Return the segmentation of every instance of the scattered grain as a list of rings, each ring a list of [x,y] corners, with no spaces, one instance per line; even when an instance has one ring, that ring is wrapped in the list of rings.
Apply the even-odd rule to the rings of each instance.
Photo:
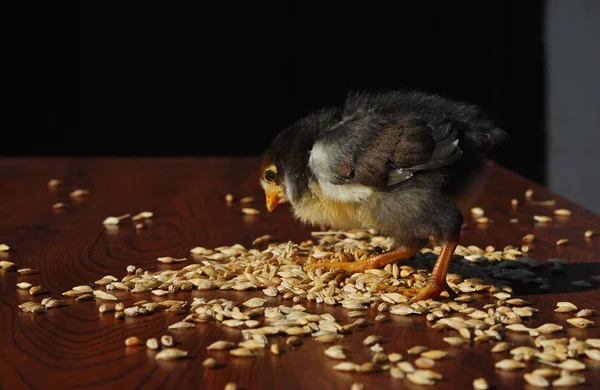
[[[557,379],[552,382],[552,386],[559,387],[570,387],[585,383],[585,379],[583,376],[577,375],[564,375]]]
[[[548,380],[542,376],[535,375],[531,373],[527,373],[523,375],[525,380],[529,385],[536,387],[548,387],[550,384]]]
[[[476,218],[482,217],[484,215],[484,211],[482,208],[478,207],[474,207],[472,208],[471,209],[471,214]]]
[[[33,296],[42,294],[46,293],[46,291],[42,286],[36,285],[38,286],[34,286],[29,289],[29,294]]]
[[[359,365],[355,363],[349,362],[341,362],[333,366],[333,369],[340,371],[356,371],[359,367]]]
[[[75,198],[77,198],[90,195],[91,192],[89,190],[85,189],[77,189],[75,190],[70,192],[70,197]]]
[[[577,360],[573,359],[569,359],[562,362],[558,365],[558,368],[569,371],[578,371],[586,369],[586,365]]]
[[[525,367],[525,364],[521,362],[517,361],[513,359],[503,359],[495,364],[495,367],[499,369],[509,371],[521,369]]]
[[[48,187],[53,188],[55,188],[62,185],[63,183],[63,181],[58,179],[51,179],[48,183]]]
[[[151,338],[146,341],[146,346],[148,349],[155,350],[159,348],[160,346],[158,340],[155,338]]]
[[[576,317],[588,317],[595,316],[596,314],[595,310],[591,309],[582,309],[575,314]]]
[[[37,274],[39,273],[35,270],[30,268],[21,268],[16,271],[23,275],[30,275]]]
[[[118,225],[121,221],[122,220],[127,218],[130,217],[130,214],[123,214],[125,215],[114,217],[115,216],[110,216],[104,219],[103,222],[104,225],[111,226]]]
[[[450,345],[454,347],[458,347],[463,345],[468,342],[467,341],[465,338],[461,337],[445,337],[443,340]]]
[[[415,384],[422,385],[435,385],[437,380],[442,379],[442,376],[438,373],[434,371],[426,369],[420,369],[413,372],[405,374],[409,380]]]
[[[207,350],[219,350],[232,349],[235,345],[233,342],[224,340],[220,340],[215,342],[214,342],[207,347]]]
[[[143,211],[133,216],[132,219],[134,221],[141,221],[147,219],[153,218],[154,217],[154,213],[149,211]]]
[[[529,189],[525,191],[525,196],[527,199],[531,199],[532,198],[534,194],[534,190],[530,189]]]
[[[203,361],[202,365],[207,368],[215,368],[220,366],[220,365],[215,358],[211,357],[209,357]]]
[[[560,374],[560,370],[554,368],[550,368],[546,367],[544,368],[540,368],[535,370],[531,372],[532,375],[541,376],[546,378],[549,377],[559,376]]]
[[[405,378],[405,374],[402,370],[397,367],[391,367],[390,370],[390,375],[395,379],[403,379]]]
[[[239,348],[232,349],[229,351],[231,355],[238,357],[252,357],[256,356],[256,353],[249,349],[243,347],[239,347]]]
[[[51,299],[45,304],[44,305],[46,309],[50,309],[59,307],[64,306],[64,302],[62,300],[58,299]]]
[[[574,317],[576,318],[571,318],[566,320],[568,323],[576,327],[581,328],[585,328],[595,326],[595,322],[587,319],[586,318]]]
[[[161,337],[161,344],[166,347],[173,347],[174,345],[174,340],[172,336],[168,335],[164,335],[162,336]]]
[[[417,368],[422,369],[430,369],[434,367],[435,365],[435,361],[429,358],[423,357],[421,357],[416,359],[414,363]]]
[[[422,352],[420,356],[434,360],[438,360],[442,359],[448,355],[448,352],[441,350],[427,350],[429,351]]]
[[[557,302],[556,307],[557,305],[557,309],[555,309],[555,312],[569,312],[578,310],[577,306],[570,302]]]
[[[344,347],[337,345],[336,346],[332,346],[328,348],[324,351],[325,355],[331,358],[336,359],[343,360],[347,358],[347,357],[344,351]]]
[[[8,261],[4,260],[0,260],[0,268],[4,269],[5,270],[14,270],[15,268],[15,263]]]
[[[170,360],[181,359],[187,356],[188,356],[188,352],[177,348],[166,348],[156,354],[155,359],[158,360]]]
[[[541,333],[548,334],[556,332],[562,330],[563,328],[562,326],[557,324],[551,323],[547,323],[540,326],[535,329],[536,330]]]
[[[378,335],[368,335],[363,341],[363,345],[367,346],[371,346],[382,341],[383,339],[383,337]]]
[[[586,349],[584,352],[587,357],[591,359],[596,361],[600,361],[600,350],[596,349]]]
[[[162,263],[168,264],[172,263],[176,263],[181,262],[187,260],[187,258],[174,258],[169,256],[165,256],[163,257],[158,257],[157,260],[158,261]]]
[[[275,344],[271,344],[270,348],[270,352],[275,355],[280,355],[280,349],[278,344],[274,343]]]
[[[142,340],[138,337],[137,336],[133,336],[128,338],[125,340],[125,345],[128,346],[136,346],[141,345],[143,344]]]
[[[484,378],[476,378],[473,382],[473,389],[476,390],[487,390],[489,389],[489,385],[486,379]]]
[[[562,216],[571,216],[572,214],[572,212],[570,210],[566,209],[556,209],[554,212],[555,215]]]

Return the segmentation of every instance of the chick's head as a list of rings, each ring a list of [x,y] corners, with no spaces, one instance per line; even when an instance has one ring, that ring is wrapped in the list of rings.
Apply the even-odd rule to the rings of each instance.
[[[285,191],[285,185],[283,175],[283,170],[281,166],[278,167],[272,155],[267,153],[262,156],[260,167],[260,177],[259,179],[261,186],[265,192],[266,204],[267,209],[271,212],[281,203],[287,202],[288,198]]]

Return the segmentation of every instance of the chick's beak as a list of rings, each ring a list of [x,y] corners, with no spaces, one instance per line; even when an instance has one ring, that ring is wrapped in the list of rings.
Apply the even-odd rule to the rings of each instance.
[[[265,190],[266,201],[266,205],[269,212],[273,211],[276,208],[280,201],[280,197],[279,196],[280,192],[279,191],[273,192],[269,192]]]

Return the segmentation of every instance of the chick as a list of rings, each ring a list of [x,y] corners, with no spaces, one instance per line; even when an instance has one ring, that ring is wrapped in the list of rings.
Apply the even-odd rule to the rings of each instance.
[[[281,203],[288,203],[297,221],[316,226],[328,226],[334,229],[373,229],[394,239],[394,247],[387,252],[354,262],[319,262],[307,265],[306,269],[325,268],[340,268],[349,272],[363,272],[367,269],[378,268],[413,255],[432,241],[443,246],[426,287],[419,290],[408,289],[402,293],[412,297],[412,302],[438,297],[445,289],[451,297],[457,295],[445,282],[452,256],[460,240],[463,216],[477,198],[485,176],[486,156],[506,139],[507,135],[474,106],[418,91],[391,91],[376,94],[354,93],[349,95],[343,105],[324,109],[299,120],[279,134],[263,154],[260,166],[260,183],[265,192],[267,210],[272,211]]]

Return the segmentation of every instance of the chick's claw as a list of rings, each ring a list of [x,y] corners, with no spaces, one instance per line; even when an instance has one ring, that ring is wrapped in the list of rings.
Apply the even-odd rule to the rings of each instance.
[[[319,268],[335,269],[336,268],[342,269],[346,271],[355,273],[356,272],[364,272],[365,270],[371,268],[365,262],[361,261],[354,262],[322,262],[309,264],[305,266],[305,270],[313,270]]]
[[[313,263],[306,266],[305,269],[308,270],[319,268],[338,268],[352,273],[363,272],[369,269],[376,269],[385,267],[385,265],[392,263],[403,258],[409,258],[419,250],[412,248],[410,249],[403,249],[372,256],[366,259],[352,262],[325,262]]]
[[[372,287],[372,293],[398,293],[408,298],[415,296],[419,293],[420,289],[416,287],[404,287],[392,286],[385,284],[378,284]]]
[[[409,303],[417,302],[423,300],[433,299],[439,297],[445,290],[453,300],[457,295],[453,289],[449,286],[445,280],[440,280],[432,278],[425,287],[419,290],[419,291],[416,295],[412,297]]]
[[[372,290],[375,293],[398,293],[410,299],[407,303],[411,304],[419,301],[438,298],[445,290],[452,299],[457,298],[457,295],[451,287],[447,283],[444,279],[443,281],[432,278],[424,288],[410,287],[411,288],[393,286],[382,284],[375,285]]]

